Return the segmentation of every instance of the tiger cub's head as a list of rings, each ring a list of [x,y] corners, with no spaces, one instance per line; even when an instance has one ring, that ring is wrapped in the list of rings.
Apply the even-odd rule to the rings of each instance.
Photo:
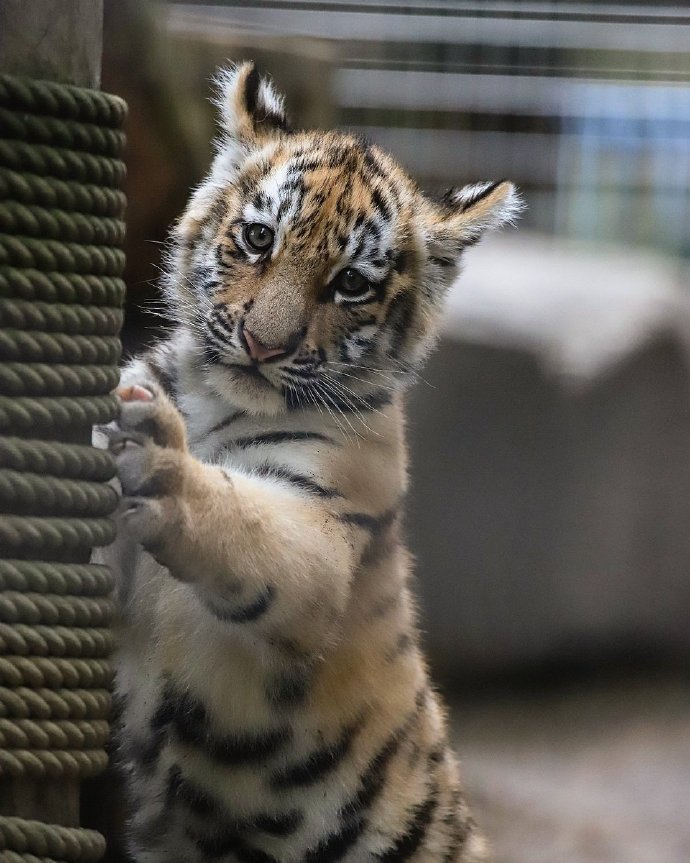
[[[221,132],[210,174],[195,192],[175,231],[167,293],[175,314],[197,342],[208,382],[219,395],[253,413],[270,413],[315,406],[345,409],[383,402],[392,389],[403,385],[413,376],[434,343],[444,294],[455,276],[462,251],[488,230],[516,217],[522,204],[511,182],[481,182],[449,191],[439,202],[428,199],[389,155],[358,137],[338,132],[293,132],[288,125],[282,99],[248,62],[223,71],[217,81]]]

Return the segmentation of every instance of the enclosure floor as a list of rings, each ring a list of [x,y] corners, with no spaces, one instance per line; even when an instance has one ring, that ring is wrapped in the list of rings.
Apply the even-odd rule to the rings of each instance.
[[[690,684],[679,681],[639,681],[575,688],[556,694],[506,697],[455,702],[452,712],[453,735],[461,757],[466,785],[477,817],[492,843],[496,863],[690,863]]]

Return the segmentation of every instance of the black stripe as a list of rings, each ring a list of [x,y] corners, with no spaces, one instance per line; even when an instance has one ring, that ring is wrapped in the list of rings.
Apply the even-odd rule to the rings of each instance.
[[[226,345],[232,334],[227,328],[223,327],[221,323],[213,319],[208,319],[206,323],[208,330],[218,341],[222,346]]]
[[[275,789],[308,786],[314,784],[337,768],[349,751],[355,736],[362,726],[363,721],[361,719],[343,729],[340,737],[335,743],[320,748],[312,752],[302,761],[295,763],[273,773],[271,777],[271,786]]]
[[[223,825],[216,829],[207,825],[197,828],[191,825],[186,828],[186,834],[195,844],[197,849],[206,860],[214,860],[237,852],[242,845],[242,840],[236,829],[234,822],[231,826]]]
[[[167,739],[167,732],[163,729],[157,731],[151,732],[145,741],[133,741],[122,750],[124,759],[134,761],[142,772],[149,774],[153,772],[157,764],[163,747]]]
[[[398,751],[401,744],[408,734],[417,713],[416,709],[407,719],[388,739],[382,748],[377,752],[360,778],[360,784],[356,795],[344,805],[341,811],[342,827],[305,853],[304,863],[334,863],[344,857],[360,836],[367,825],[367,812],[380,793],[384,785],[388,765]]]
[[[457,262],[457,258],[443,258],[436,256],[430,256],[430,261],[442,267],[451,267],[455,266]],[[466,241],[464,245],[469,245],[474,244]]]
[[[303,863],[333,863],[342,859],[349,850],[355,843],[361,834],[365,825],[364,819],[360,818],[347,823],[338,831],[331,834],[317,846],[307,851],[303,858]]]
[[[273,585],[268,585],[254,602],[238,608],[225,608],[216,604],[213,599],[203,597],[204,604],[215,617],[223,622],[240,624],[254,622],[264,615],[271,605],[275,595],[275,589]]]
[[[171,705],[166,701],[166,692],[167,684],[165,684],[162,699],[155,711],[151,719],[150,724],[152,729],[157,730],[165,727],[171,724],[175,715]]]
[[[187,834],[195,843],[198,850],[205,859],[212,860],[224,857],[230,854],[243,863],[279,863],[274,857],[260,850],[246,845],[241,837],[232,832],[207,835],[196,835],[193,831],[187,830]]]
[[[206,432],[204,436],[210,435],[222,430],[246,415],[245,411],[240,410],[226,417]]]
[[[235,859],[244,863],[278,863],[274,857],[258,849],[246,845],[241,837],[235,833],[229,832],[223,832],[215,834],[197,834],[194,830],[187,829],[187,834],[192,840],[203,857],[208,860],[213,860],[233,854]]]
[[[400,542],[400,538],[395,534],[387,533],[384,535],[378,534],[374,534],[364,551],[360,563],[361,566],[372,566],[378,563],[386,557],[392,554],[398,546]]]
[[[167,349],[160,348],[153,351],[145,357],[146,364],[149,369],[156,378],[158,383],[166,395],[174,402],[176,401],[176,388],[177,384],[176,373],[176,369],[174,365],[174,359],[169,354]],[[168,365],[163,364],[167,361]],[[163,350],[166,350],[163,356]]]
[[[386,851],[376,855],[378,860],[388,863],[403,863],[415,853],[424,840],[428,828],[431,823],[437,804],[438,791],[435,787],[425,801],[414,808],[412,817],[405,830]]]
[[[205,228],[209,234],[215,233],[219,227],[221,222],[228,214],[229,206],[222,193],[208,209],[205,216],[197,224],[196,236],[199,236]],[[190,282],[195,286],[198,278],[201,283],[201,287],[205,289],[209,282],[213,281],[214,274],[212,268],[199,265],[192,269],[190,275]]]
[[[309,657],[311,651],[300,643],[298,639],[277,635],[267,638],[268,644],[282,654],[282,659],[286,659],[296,662],[302,662]]]
[[[285,116],[273,111],[268,111],[255,119],[255,125],[260,124],[279,129],[285,132],[291,131],[291,127]]]
[[[447,850],[443,859],[443,863],[451,863],[456,860],[459,852],[475,828],[474,820],[465,812],[461,818],[462,798],[462,791],[457,787],[453,790],[447,813],[443,818],[443,823],[448,827],[452,828]]]
[[[412,258],[412,252],[403,249],[393,253],[392,257],[393,263],[393,270],[399,274],[404,274],[410,265]]]
[[[203,836],[211,838],[218,844],[223,843],[230,850],[236,848],[240,836],[249,832],[259,832],[278,837],[285,837],[294,834],[304,821],[304,814],[300,810],[294,809],[280,814],[261,813],[239,820],[232,819],[224,812],[223,821],[213,833],[213,826],[205,825],[201,826],[200,831],[194,838]],[[203,834],[201,830],[206,830]]]
[[[389,392],[381,391],[363,395],[358,394],[356,399],[348,399],[346,401],[329,390],[328,395],[328,401],[329,405],[334,406],[346,413],[359,413],[377,410],[388,405],[392,402],[392,396]]]
[[[339,520],[347,524],[364,529],[370,532],[374,535],[378,535],[393,523],[400,509],[400,504],[397,504],[379,515],[373,515],[369,513],[359,512],[342,513],[338,516]]]
[[[175,689],[171,683],[165,688],[164,699],[166,710],[172,717],[171,724],[178,739],[184,743],[197,747],[210,758],[226,765],[237,765],[260,762],[278,752],[290,740],[291,734],[288,726],[256,733],[239,733],[217,736],[211,731],[209,716],[203,704],[188,693],[183,693]]]
[[[268,197],[263,191],[257,191],[254,196],[252,203],[255,209],[260,210],[269,208],[270,202]]]
[[[387,662],[393,662],[401,656],[411,650],[415,645],[415,641],[409,632],[403,632],[398,637],[394,646],[386,656]]]
[[[401,292],[391,300],[386,315],[386,326],[392,330],[390,337],[390,356],[395,359],[399,356],[416,310],[416,299],[410,292]]]
[[[177,800],[184,802],[188,809],[194,814],[201,817],[223,813],[223,808],[221,803],[191,781],[183,777],[179,765],[171,765],[168,775],[166,802],[171,803]]]
[[[292,363],[288,366],[281,367],[281,370],[288,373],[291,382],[300,383],[305,380],[308,381],[315,379],[315,364],[310,357],[307,361],[298,364]]]
[[[380,530],[380,517],[374,516],[370,514],[361,512],[352,512],[339,515],[339,519],[345,523],[365,529],[374,532]]]
[[[253,848],[249,846],[240,846],[235,850],[235,854],[238,860],[242,863],[278,863],[278,861],[271,855],[256,848]]]
[[[261,81],[257,69],[253,65],[245,80],[245,90],[244,94],[246,110],[252,116],[257,108],[259,88]]]
[[[373,605],[370,609],[368,616],[371,619],[375,619],[384,617],[393,609],[398,606],[401,600],[401,591],[399,590],[385,596]]]
[[[268,701],[276,707],[294,707],[303,702],[309,690],[309,672],[305,669],[289,669],[277,675],[266,687],[266,696]]]
[[[179,727],[175,727],[184,743],[201,744],[201,747],[209,757],[225,765],[236,765],[259,762],[271,756],[281,749],[289,737],[288,730],[280,729],[257,734],[229,735],[218,738],[211,737],[208,733],[200,740],[193,735],[179,734]]]
[[[202,348],[202,352],[205,363],[206,362],[210,365],[214,365],[220,361],[220,355],[219,350],[213,341],[209,332],[205,331],[203,338]]]
[[[372,199],[374,204],[381,212],[387,222],[390,222],[392,218],[392,209],[379,188],[375,187],[371,191]]]
[[[444,741],[441,741],[427,753],[427,762],[429,767],[432,768],[440,763],[444,760],[447,753],[447,747]]]
[[[313,404],[305,404],[305,401],[300,399],[300,395],[313,392],[318,400],[328,409],[332,408],[350,414],[364,413],[377,410],[388,405],[392,402],[392,396],[389,392],[381,391],[362,395],[358,394],[345,397],[339,395],[329,387],[326,398],[312,385],[319,382],[317,374],[312,381],[305,379],[294,385],[297,390],[289,389],[285,394],[287,406],[291,410],[306,408],[314,408]],[[347,353],[340,352],[340,356],[346,363],[351,361]]]
[[[313,409],[314,405],[312,403],[308,403],[304,395],[306,391],[306,386],[304,386],[304,381],[296,382],[292,377],[288,380],[286,380],[282,390],[285,400],[286,407],[290,411],[301,411],[307,409]]]
[[[458,854],[461,848],[465,843],[469,835],[470,831],[468,824],[458,823],[453,832],[453,835],[443,859],[443,863],[454,863],[457,859]]]
[[[296,161],[295,167],[303,173],[313,172],[320,169],[323,165],[322,161],[317,158],[309,158],[305,156],[299,155],[295,157]]]
[[[382,179],[387,180],[389,179],[385,169],[380,164],[374,150],[371,146],[367,146],[362,155],[362,159],[366,168],[374,175]],[[395,189],[390,189],[391,193],[395,193]]]
[[[343,496],[336,489],[322,486],[307,476],[294,472],[283,466],[264,463],[264,464],[252,467],[252,472],[264,477],[271,477],[285,481],[303,490],[324,498],[330,498]]]
[[[187,835],[195,844],[197,849],[204,858],[211,860],[227,855],[236,850],[240,838],[235,833],[209,833],[197,834],[195,831],[188,828],[186,831]]]
[[[299,810],[295,809],[282,813],[261,813],[238,820],[231,819],[222,802],[183,776],[179,765],[175,764],[169,769],[166,799],[167,805],[176,801],[182,801],[192,813],[203,818],[214,816],[222,820],[223,826],[219,833],[214,835],[214,839],[219,842],[221,835],[225,841],[236,843],[239,832],[258,831],[275,836],[288,836],[295,832],[302,824],[305,815]],[[204,824],[205,835],[209,835],[209,824]]]
[[[216,268],[223,274],[231,273],[235,266],[233,262],[236,261],[246,260],[248,256],[244,249],[236,245],[233,249],[226,243],[220,243],[216,248],[215,259],[216,257]],[[230,257],[230,263],[225,259]]]
[[[475,205],[488,196],[500,185],[506,181],[504,180],[499,180],[488,185],[484,190],[468,201],[461,203],[460,212],[465,212],[469,209],[474,207]],[[451,207],[453,206],[451,201]]]
[[[304,819],[304,814],[299,810],[294,809],[282,814],[263,814],[253,817],[248,820],[252,828],[269,834],[275,836],[287,836],[293,834],[301,825]]]
[[[166,699],[164,690],[162,698],[152,715],[149,724],[149,736],[143,741],[133,742],[125,751],[125,755],[135,761],[145,772],[149,773],[153,771],[157,764],[162,750],[168,738],[169,728],[174,720],[174,711]]]
[[[234,448],[246,448],[254,446],[277,444],[286,442],[319,441],[329,444],[335,443],[332,439],[320,433],[303,431],[279,431],[275,432],[269,432],[253,436],[240,437],[226,443],[225,447],[229,449]]]

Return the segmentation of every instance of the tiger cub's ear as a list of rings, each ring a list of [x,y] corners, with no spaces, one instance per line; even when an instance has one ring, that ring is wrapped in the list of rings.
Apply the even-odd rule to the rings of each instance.
[[[217,92],[214,102],[219,109],[220,124],[226,138],[237,141],[248,146],[263,144],[272,137],[289,132],[290,128],[284,107],[282,94],[277,93],[270,81],[260,76],[252,61],[233,65],[220,71],[214,78]]]
[[[513,223],[525,206],[513,183],[504,180],[496,182],[486,181],[448,190],[437,207],[433,222],[428,231],[428,245],[430,254],[443,262],[454,263],[463,249],[477,242],[486,231],[497,228],[506,223]]]

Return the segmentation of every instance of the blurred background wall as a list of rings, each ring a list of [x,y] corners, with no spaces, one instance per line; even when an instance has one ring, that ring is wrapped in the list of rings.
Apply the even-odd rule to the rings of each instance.
[[[510,177],[519,184],[529,205],[517,233],[510,229],[468,254],[467,271],[453,290],[440,349],[410,400],[413,478],[409,525],[418,565],[423,624],[437,668],[449,677],[617,663],[682,663],[690,646],[690,393],[688,380],[690,203],[690,15],[680,6],[415,0],[342,3],[328,0],[193,3],[116,1],[106,3],[104,85],[130,102],[128,285],[130,290],[125,346],[133,351],[166,323],[160,316],[155,285],[165,232],[208,165],[214,122],[208,98],[210,75],[224,60],[251,57],[284,88],[297,125],[351,128],[392,151],[429,192],[482,178]]]
[[[353,128],[392,152],[430,193],[483,178],[510,177],[520,185],[529,206],[517,230],[509,229],[468,251],[465,271],[450,294],[440,346],[408,400],[413,479],[407,525],[417,562],[421,618],[434,670],[445,683],[471,798],[494,843],[497,863],[689,863],[690,690],[687,677],[690,627],[690,8],[685,4],[431,0],[245,0],[203,3],[144,0],[106,0],[103,86],[129,101],[128,305],[124,347],[134,352],[166,329],[156,285],[167,228],[208,166],[214,126],[208,79],[224,60],[251,58],[284,89],[296,126]],[[124,861],[111,777],[85,801],[90,820],[109,834],[109,863]]]

